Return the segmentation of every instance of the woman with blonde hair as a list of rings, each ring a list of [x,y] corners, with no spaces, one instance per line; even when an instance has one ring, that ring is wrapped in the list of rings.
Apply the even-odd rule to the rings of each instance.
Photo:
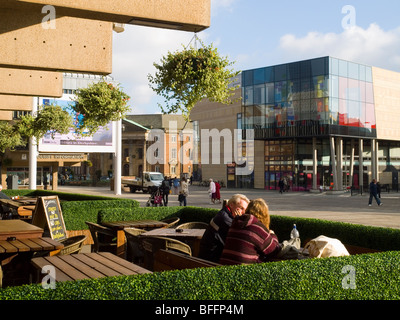
[[[260,198],[250,201],[244,214],[236,217],[233,221],[226,238],[225,244],[220,261],[221,264],[247,264],[264,262],[276,256],[281,248],[277,237],[273,232],[269,230],[270,223],[270,219],[268,206],[264,200]]]

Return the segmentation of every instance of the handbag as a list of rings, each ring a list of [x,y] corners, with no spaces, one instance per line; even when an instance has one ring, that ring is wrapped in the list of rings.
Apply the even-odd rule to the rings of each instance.
[[[184,195],[183,194],[179,194],[178,196],[178,200],[179,202],[183,202],[184,200]]]
[[[304,253],[300,249],[301,242],[299,238],[293,238],[295,239],[285,240],[281,245],[281,249],[279,253],[275,256],[279,259],[285,260],[298,259],[303,259],[308,258],[308,254]]]
[[[162,202],[162,196],[158,195],[157,195],[155,196],[154,197],[154,204],[161,204]]]
[[[337,257],[342,256],[346,256],[350,255],[345,247],[340,240],[327,237],[322,235],[311,240],[305,245],[304,250],[308,250],[310,257],[314,258]]]

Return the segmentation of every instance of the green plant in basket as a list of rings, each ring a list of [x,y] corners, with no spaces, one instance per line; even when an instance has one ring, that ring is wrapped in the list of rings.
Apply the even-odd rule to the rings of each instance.
[[[232,97],[236,88],[230,85],[233,81],[233,77],[239,73],[228,68],[233,64],[225,57],[221,57],[216,49],[212,44],[198,49],[192,46],[187,47],[180,51],[170,52],[162,58],[160,64],[154,63],[156,70],[155,76],[149,74],[148,77],[151,88],[165,99],[165,105],[159,105],[163,113],[178,113],[180,110],[187,121],[194,105],[206,97],[211,101],[227,104],[232,103]]]
[[[85,88],[77,90],[76,95],[75,104],[70,106],[79,117],[80,115],[77,125],[77,133],[84,135],[92,135],[101,127],[106,126],[109,122],[121,120],[126,115],[130,108],[127,104],[130,98],[120,87],[107,82],[103,79],[102,81],[95,83]]]

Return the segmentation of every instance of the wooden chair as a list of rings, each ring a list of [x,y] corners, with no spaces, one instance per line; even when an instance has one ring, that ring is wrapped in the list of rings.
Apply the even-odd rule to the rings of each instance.
[[[86,221],[86,223],[88,226],[92,237],[94,242],[91,252],[95,252],[104,251],[115,253],[117,245],[116,240],[116,233],[109,228],[102,226],[98,224]]]
[[[124,230],[127,242],[127,255],[126,259],[131,262],[141,265],[143,264],[144,254],[144,250],[140,239],[140,235],[145,232],[147,231],[143,229],[133,228],[125,228]]]
[[[206,229],[208,226],[208,224],[204,222],[187,222],[189,223],[184,223],[176,227],[176,229]]]
[[[143,245],[145,255],[144,256],[144,268],[153,271],[154,267],[154,256],[157,251],[161,249],[168,250],[172,250],[183,253],[189,256],[192,256],[192,252],[190,246],[178,240],[165,237],[147,236],[145,237],[141,237],[142,247]]]
[[[83,244],[86,239],[86,235],[77,235],[79,236],[74,236],[61,241],[60,241],[63,245],[64,243],[64,248],[60,250],[61,251],[55,255],[66,255],[70,254],[79,253],[82,249]]]
[[[173,228],[180,220],[180,218],[178,217],[173,217],[169,218],[161,219],[160,221],[167,223],[167,225],[163,227],[166,228]]]

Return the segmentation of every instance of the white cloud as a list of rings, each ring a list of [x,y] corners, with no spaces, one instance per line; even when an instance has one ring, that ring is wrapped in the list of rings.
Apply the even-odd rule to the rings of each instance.
[[[163,29],[126,25],[123,33],[113,34],[113,71],[111,75],[120,83],[126,93],[131,96],[132,113],[136,114],[141,113],[155,113],[160,111],[157,105],[157,98],[155,92],[149,87],[148,76],[149,73],[154,74],[155,70],[153,63],[160,62],[161,58],[170,51],[175,51],[187,46],[193,37],[193,33]]]
[[[340,34],[334,33],[309,32],[305,37],[297,37],[292,34],[287,34],[281,37],[280,42],[280,49],[285,59],[293,60],[297,60],[329,55],[335,57],[351,61],[363,63],[374,66],[395,70],[400,70],[400,27],[392,30],[386,31],[374,23],[366,29],[356,26],[344,31]]]

